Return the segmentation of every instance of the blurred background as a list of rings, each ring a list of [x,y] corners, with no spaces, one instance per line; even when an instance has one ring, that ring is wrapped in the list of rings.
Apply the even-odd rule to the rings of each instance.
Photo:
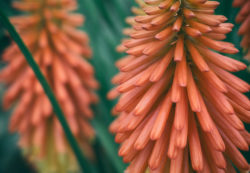
[[[79,7],[78,12],[83,14],[86,18],[85,25],[81,28],[87,32],[90,38],[90,43],[94,54],[91,62],[95,69],[96,73],[96,77],[101,86],[98,92],[100,99],[99,104],[93,107],[95,113],[95,117],[92,123],[97,133],[97,137],[93,144],[94,149],[98,159],[93,164],[101,173],[118,173],[122,172],[126,166],[117,155],[118,145],[114,143],[114,138],[108,131],[108,127],[114,118],[111,114],[111,110],[116,101],[107,101],[106,96],[107,92],[113,87],[110,81],[113,76],[118,72],[114,64],[122,55],[116,52],[116,47],[120,42],[123,37],[122,33],[122,29],[126,27],[125,18],[128,16],[132,15],[131,10],[132,6],[136,6],[134,0],[78,0]],[[18,134],[10,134],[8,131],[8,125],[11,111],[3,111],[0,105],[0,173],[28,173],[35,172],[31,165],[23,158],[20,150],[17,145],[18,138]],[[233,43],[241,50],[238,54],[233,56],[233,58],[237,59],[249,64],[249,63],[242,59],[243,55],[243,51],[240,48],[240,37],[237,35],[238,25],[234,22],[238,9],[232,8],[232,0],[218,0],[221,4],[216,11],[217,14],[223,14],[228,18],[228,22],[235,24],[234,30],[228,36],[227,41]],[[10,16],[20,13],[11,7],[11,0],[0,0],[0,8],[9,16]],[[10,40],[0,23],[0,58],[2,51],[9,45]],[[250,71],[246,70],[235,74],[249,83],[250,83]],[[0,83],[0,101],[5,90],[4,86]],[[249,162],[250,160],[250,156],[249,152],[243,153]],[[3,65],[0,59],[0,69]],[[250,126],[246,126],[249,132]],[[247,93],[249,98],[250,93]]]

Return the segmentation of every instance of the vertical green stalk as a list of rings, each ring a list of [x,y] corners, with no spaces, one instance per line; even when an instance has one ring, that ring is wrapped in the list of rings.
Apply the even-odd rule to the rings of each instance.
[[[33,58],[30,52],[11,23],[4,13],[3,13],[1,9],[0,10],[0,20],[5,28],[16,43],[20,49],[26,59],[26,60],[32,69],[36,77],[40,83],[43,88],[44,91],[48,97],[53,107],[54,111],[62,126],[65,133],[67,139],[77,159],[79,164],[83,171],[87,173],[91,173],[94,171],[93,168],[89,162],[84,156],[77,142],[72,133],[66,120],[63,112],[54,94],[51,88],[47,82],[39,67]]]

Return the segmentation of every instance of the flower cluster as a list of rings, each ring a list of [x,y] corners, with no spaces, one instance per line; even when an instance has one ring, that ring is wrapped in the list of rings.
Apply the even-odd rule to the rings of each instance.
[[[85,18],[81,15],[72,12],[77,8],[77,4],[75,0],[23,0],[12,3],[16,9],[24,12],[24,15],[11,17],[11,21],[14,25],[34,57],[53,90],[65,114],[71,129],[79,144],[87,156],[93,157],[90,141],[96,135],[88,121],[93,115],[90,105],[97,101],[97,97],[93,91],[99,86],[94,77],[94,71],[91,65],[86,60],[91,57],[91,50],[88,44],[88,37],[85,32],[75,29],[83,24]],[[58,172],[62,173],[70,171],[73,172],[79,170],[73,154],[68,144],[61,126],[54,113],[51,105],[42,88],[31,69],[26,62],[22,54],[15,43],[13,43],[4,53],[2,59],[8,64],[0,73],[0,80],[8,86],[3,102],[4,108],[8,109],[15,104],[16,105],[10,123],[10,131],[20,133],[20,144],[24,151],[31,161],[36,163],[40,172]]]
[[[234,0],[234,1],[233,5],[236,7],[241,7],[241,9],[239,13],[236,18],[236,22],[241,23],[243,23],[242,24],[239,30],[239,35],[242,35],[243,37],[241,44],[241,46],[245,49],[246,53],[245,59],[246,58],[249,62],[250,60],[250,9],[250,1],[248,0]]]
[[[132,10],[137,15],[126,20],[132,27],[123,31],[129,38],[124,40],[117,50],[129,54],[117,62],[120,73],[113,78],[112,82],[117,85],[108,95],[111,100],[119,96],[119,100],[113,111],[119,117],[110,125],[110,131],[116,134],[116,142],[121,143],[119,155],[123,157],[124,162],[130,163],[126,171],[130,173],[143,173],[147,170],[153,173],[159,173],[168,172],[172,173],[203,172],[235,172],[234,164],[240,170],[249,170],[249,165],[238,149],[247,151],[250,143],[250,134],[245,130],[243,122],[250,123],[250,101],[243,93],[249,91],[250,85],[230,73],[245,69],[247,65],[221,54],[234,54],[239,51],[230,43],[223,41],[228,33],[232,30],[233,25],[225,22],[227,18],[221,15],[215,15],[214,11],[219,4],[217,1],[201,0],[136,0],[140,7]]]

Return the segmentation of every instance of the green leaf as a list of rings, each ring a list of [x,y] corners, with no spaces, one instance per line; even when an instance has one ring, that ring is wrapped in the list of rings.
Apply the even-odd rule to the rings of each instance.
[[[98,138],[101,144],[104,148],[105,149],[107,154],[114,165],[118,173],[123,173],[126,167],[126,165],[122,163],[122,159],[118,157],[117,152],[117,147],[114,143],[113,140],[114,140],[112,136],[110,134],[107,129],[103,124],[101,121],[96,118],[92,121],[92,123],[95,129],[97,134],[97,138]]]

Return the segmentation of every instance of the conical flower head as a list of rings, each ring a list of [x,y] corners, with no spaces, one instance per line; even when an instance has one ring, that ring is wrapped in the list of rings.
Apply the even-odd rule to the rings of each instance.
[[[24,15],[12,17],[11,20],[38,64],[53,90],[66,116],[68,122],[73,133],[84,152],[86,156],[92,157],[92,151],[90,145],[90,141],[94,136],[94,131],[88,121],[93,115],[90,105],[98,100],[93,91],[99,86],[94,78],[94,72],[92,66],[86,61],[91,55],[91,50],[88,44],[88,37],[85,32],[75,29],[83,24],[84,19],[82,15],[71,12],[76,9],[77,5],[75,0],[21,0],[13,3],[14,7],[24,12]],[[22,54],[14,42],[3,54],[3,60],[7,62],[7,66],[0,73],[0,80],[7,84],[8,88],[5,94],[3,103],[5,108],[8,109],[16,103],[17,103],[11,118],[10,127],[10,131],[16,131],[20,133],[20,144],[31,161],[36,163],[40,172],[60,172],[77,171],[78,167],[73,154],[68,144],[61,126],[53,112],[52,107],[40,84],[26,62]]]
[[[232,30],[233,25],[229,23],[223,23],[228,19],[221,15],[214,15],[214,11],[219,4],[217,1],[197,0],[138,0],[139,8],[133,8],[134,13],[138,16],[128,18],[127,22],[133,26],[123,32],[130,37],[123,41],[122,45],[118,47],[118,51],[125,51],[128,55],[117,62],[120,73],[114,77],[112,82],[118,86],[111,91],[108,96],[111,99],[120,95],[119,100],[113,111],[119,114],[118,118],[111,124],[110,129],[116,136],[116,141],[121,144],[119,155],[123,157],[124,161],[130,163],[127,173],[142,173],[148,170],[153,173],[162,173],[169,172],[174,173],[199,172],[235,172],[233,164],[240,170],[249,170],[249,165],[239,150],[248,150],[250,135],[245,129],[242,121],[250,122],[250,100],[241,93],[249,91],[249,85],[245,82],[230,73],[247,68],[244,64],[219,53],[233,54],[239,52],[232,44],[224,41],[225,35]]]
[[[241,42],[241,46],[245,49],[246,53],[245,59],[246,58],[250,63],[250,10],[249,12],[250,6],[250,1],[248,0],[234,0],[233,6],[234,5],[235,7],[239,7],[241,8],[236,18],[236,22],[241,23],[241,25],[239,31],[239,35],[242,35],[243,37],[242,41]]]

